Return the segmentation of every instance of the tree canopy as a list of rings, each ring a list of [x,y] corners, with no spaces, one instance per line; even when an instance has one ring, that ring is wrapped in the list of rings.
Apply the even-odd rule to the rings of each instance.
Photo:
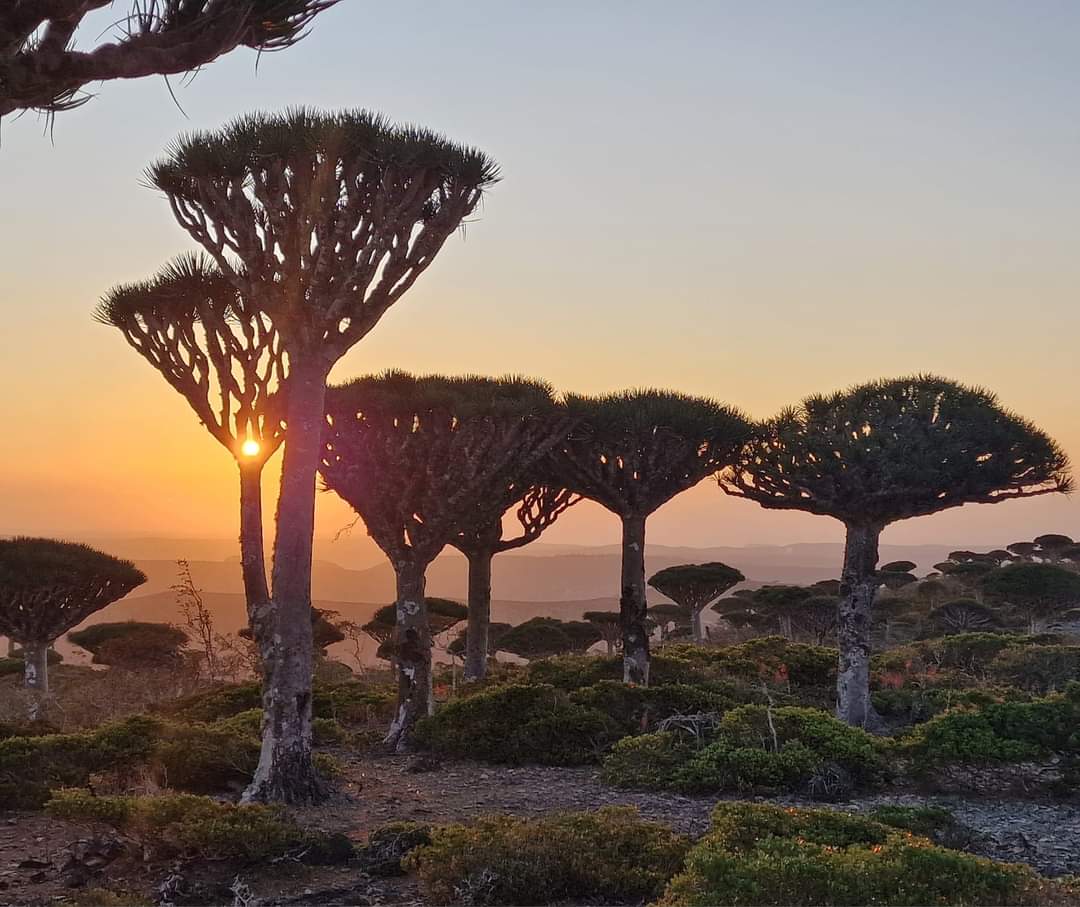
[[[745,580],[745,576],[737,569],[719,562],[711,562],[703,564],[691,564],[668,567],[653,574],[648,581],[649,585],[680,605],[699,610],[718,598],[734,586]]]
[[[536,617],[513,627],[500,635],[497,648],[530,660],[566,653],[582,653],[601,639],[601,632],[594,624],[584,621],[564,621],[547,617]]]
[[[1080,574],[1053,564],[1021,563],[1005,566],[987,573],[981,580],[979,584],[983,592],[994,600],[1015,606],[1027,614],[1031,622],[1041,620],[1080,604]]]
[[[80,24],[96,10],[110,6],[113,0],[12,0],[0,8],[0,116],[26,108],[52,113],[77,107],[91,97],[81,91],[88,83],[194,71],[242,45],[266,52],[286,48],[301,38],[313,18],[338,0],[136,0],[127,14],[114,21],[112,39],[90,47],[80,47],[77,40]]]
[[[45,538],[17,537],[0,541],[0,633],[22,642],[50,642],[94,613],[123,597],[146,580],[146,576],[131,563],[84,545]]]
[[[762,425],[720,482],[727,493],[751,499],[768,508],[796,509],[837,518],[845,523],[880,526],[972,502],[987,503],[1069,490],[1071,486],[1067,456],[1057,444],[1034,425],[1001,407],[993,393],[934,376],[916,376],[868,383],[828,395],[814,395]]]

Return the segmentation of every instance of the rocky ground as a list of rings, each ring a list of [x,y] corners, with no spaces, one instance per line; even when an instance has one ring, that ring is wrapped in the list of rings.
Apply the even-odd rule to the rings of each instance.
[[[249,867],[147,865],[120,850],[107,834],[26,812],[0,818],[0,904],[44,904],[62,897],[93,903],[93,888],[102,887],[180,904],[196,899],[239,904],[419,904],[419,894],[409,879],[372,880],[351,867],[306,867],[295,864]],[[300,822],[329,831],[342,831],[360,843],[372,829],[388,821],[408,819],[428,823],[464,822],[486,813],[534,815],[557,810],[591,810],[606,805],[634,805],[646,816],[697,836],[706,829],[715,797],[691,797],[668,793],[624,791],[605,786],[593,768],[499,767],[470,763],[444,763],[417,757],[356,755],[337,753],[345,768],[338,795],[326,806],[298,812]],[[835,806],[861,812],[886,803],[906,805],[937,804],[948,809],[973,832],[969,849],[984,856],[1027,863],[1047,876],[1080,873],[1080,804],[1034,800],[924,796],[898,792],[859,798]]]

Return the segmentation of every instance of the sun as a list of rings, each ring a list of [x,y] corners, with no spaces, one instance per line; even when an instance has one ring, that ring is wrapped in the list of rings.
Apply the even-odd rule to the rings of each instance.
[[[258,455],[261,449],[259,442],[250,438],[243,442],[241,448],[241,452],[244,456],[251,457]]]

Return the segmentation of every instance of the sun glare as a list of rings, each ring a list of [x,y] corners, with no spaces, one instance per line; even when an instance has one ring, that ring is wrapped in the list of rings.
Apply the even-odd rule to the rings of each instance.
[[[258,441],[249,438],[243,442],[241,449],[242,455],[249,457],[254,457],[259,453],[261,448]]]

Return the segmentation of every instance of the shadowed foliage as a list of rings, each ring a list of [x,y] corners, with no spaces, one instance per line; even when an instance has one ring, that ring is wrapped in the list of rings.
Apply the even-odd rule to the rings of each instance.
[[[242,45],[266,52],[289,47],[302,37],[313,18],[337,0],[153,0],[133,3],[128,13],[112,23],[113,39],[89,48],[80,48],[74,40],[82,22],[94,11],[111,5],[112,0],[18,0],[4,4],[0,17],[0,116],[26,108],[53,113],[77,107],[91,97],[81,91],[88,83],[194,71]]]
[[[817,395],[761,425],[732,468],[723,473],[720,484],[727,493],[753,500],[768,508],[801,510],[842,520],[847,530],[839,623],[840,669],[838,680],[838,711],[850,724],[875,724],[868,692],[871,606],[883,576],[878,572],[878,540],[884,527],[899,520],[930,514],[967,503],[990,503],[1070,490],[1068,460],[1059,446],[1036,426],[1002,408],[992,393],[933,376],[917,376],[873,382],[828,395]]]
[[[498,643],[498,650],[506,651],[530,660],[564,654],[582,654],[602,638],[600,632],[594,624],[586,621],[563,621],[548,617],[535,617],[513,627],[501,636]]]
[[[68,640],[91,653],[93,663],[125,668],[152,667],[174,664],[179,660],[188,640],[187,635],[183,630],[168,624],[133,621],[95,624],[82,630],[68,633]]]
[[[1071,608],[1080,607],[1080,574],[1053,564],[1023,563],[1006,566],[985,574],[979,582],[980,589],[992,600],[1015,607],[1022,612],[1027,621],[1030,633],[1037,632],[1041,623],[1054,616]]]
[[[18,537],[0,541],[0,632],[21,644],[25,651],[25,678],[28,689],[47,692],[47,649],[53,641],[94,613],[121,598],[146,581],[146,576],[132,564],[84,545],[43,538]],[[36,717],[38,707],[35,703],[31,717]]]
[[[624,678],[628,682],[647,684],[649,658],[644,557],[646,517],[673,497],[730,464],[750,432],[750,425],[737,410],[712,400],[659,390],[635,390],[597,397],[567,396],[567,407],[578,425],[552,453],[550,472],[560,485],[602,505],[621,519],[623,532],[622,547],[623,559],[620,605],[623,627]]]

